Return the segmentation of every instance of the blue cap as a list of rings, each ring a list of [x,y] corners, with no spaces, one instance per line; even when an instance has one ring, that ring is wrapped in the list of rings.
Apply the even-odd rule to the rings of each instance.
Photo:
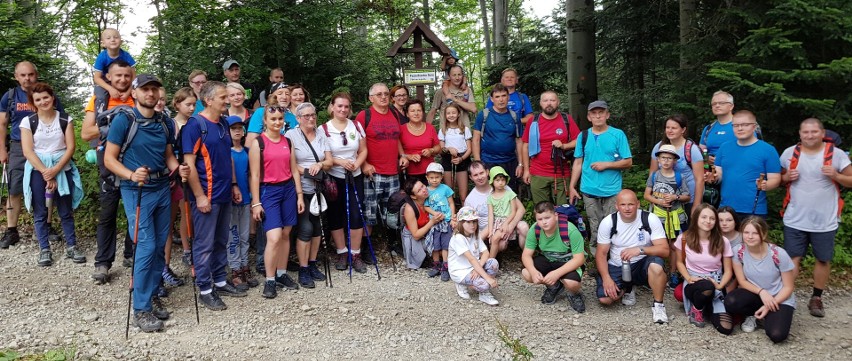
[[[238,124],[240,125],[244,125],[243,121],[242,120],[239,116],[233,115],[226,117],[227,122],[229,125],[229,127],[231,127]]]

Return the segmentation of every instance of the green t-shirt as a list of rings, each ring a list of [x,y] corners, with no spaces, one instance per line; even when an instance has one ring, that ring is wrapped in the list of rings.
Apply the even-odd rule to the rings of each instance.
[[[487,200],[488,204],[492,206],[494,214],[494,217],[508,218],[512,212],[511,203],[518,196],[510,189],[506,189],[502,197],[498,199],[493,196],[493,193],[488,196]]]
[[[540,232],[540,239],[536,239],[535,232],[535,225],[531,227],[528,233],[525,244],[526,249],[534,250],[538,249],[550,262],[568,262],[576,254],[584,253],[584,240],[579,230],[573,224],[568,223],[570,243],[570,248],[562,241],[558,226],[550,236],[546,235],[542,229]],[[581,269],[577,269],[577,272],[582,275]]]

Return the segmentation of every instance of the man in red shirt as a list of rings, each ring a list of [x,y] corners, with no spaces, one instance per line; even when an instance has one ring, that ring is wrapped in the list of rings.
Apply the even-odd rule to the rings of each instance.
[[[356,120],[365,131],[368,154],[366,160],[361,169],[365,176],[364,197],[365,218],[368,232],[372,234],[372,226],[377,225],[377,214],[380,206],[382,210],[384,218],[389,197],[400,190],[398,174],[398,169],[406,167],[408,163],[405,157],[399,157],[402,150],[399,140],[400,134],[401,117],[389,108],[390,94],[387,86],[382,83],[376,83],[369,89],[369,98],[372,105],[357,115]]]
[[[523,144],[522,153],[524,172],[524,182],[530,185],[534,205],[542,201],[550,201],[557,205],[566,204],[567,182],[570,178],[571,165],[565,155],[575,148],[576,140],[580,130],[570,115],[559,112],[559,97],[554,91],[549,90],[542,93],[540,103],[542,113],[534,115],[533,120],[526,126],[522,139]]]

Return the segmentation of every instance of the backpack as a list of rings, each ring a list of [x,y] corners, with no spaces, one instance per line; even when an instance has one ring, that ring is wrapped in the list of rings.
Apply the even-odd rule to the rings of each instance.
[[[331,136],[328,130],[328,122],[324,123],[321,127],[322,128],[327,138],[330,138]],[[361,128],[360,123],[356,122],[353,121],[357,131],[362,134],[365,134],[365,131]]]
[[[564,205],[554,207],[558,218],[558,228],[560,237],[565,244],[570,248],[570,235],[572,226],[581,234],[584,239],[588,239],[589,233],[586,227],[583,219],[576,207],[569,204],[562,204]],[[534,228],[536,239],[539,239],[541,234],[541,228],[537,223]]]
[[[692,159],[691,150],[694,145],[695,145],[694,141],[688,138],[687,138],[685,143],[684,146],[684,157],[686,161],[687,165],[687,166],[690,170],[692,167]]]
[[[769,243],[768,245],[769,249],[772,254],[772,260],[776,267],[780,270],[780,263],[779,252],[776,245]],[[744,254],[746,248],[745,244],[742,244],[740,248],[737,253],[739,259],[742,265]]]
[[[400,190],[395,193],[391,194],[388,200],[387,205],[388,209],[387,210],[386,224],[390,229],[398,230],[402,228],[401,215],[402,208],[406,203],[415,211],[415,218],[420,218],[420,212],[417,206],[407,193],[403,190]],[[395,220],[395,222],[391,222],[391,220]]]
[[[34,135],[39,124],[38,112],[28,116],[30,127],[31,133]],[[61,129],[63,134],[64,134],[67,128],[69,121],[67,117],[64,117],[62,113],[59,113],[59,120]]]
[[[682,174],[679,172],[673,172],[675,173],[675,177],[677,189],[676,190],[680,189],[682,185]],[[651,174],[651,178],[652,188],[656,180],[656,176],[657,172],[655,172]]]
[[[640,231],[646,231],[649,235],[652,233],[651,228],[649,222],[649,214],[651,213],[641,210],[637,210],[640,214],[642,225],[640,228]],[[617,228],[618,212],[616,212],[611,214],[612,227],[610,233],[610,241],[617,233]]]
[[[517,114],[512,110],[507,108],[508,111],[512,119],[515,126],[515,137],[520,139],[521,135],[518,125],[519,119]],[[490,114],[490,108],[486,107],[486,108],[482,110],[483,115],[483,119],[480,133],[484,136],[485,132],[485,127]]]
[[[139,125],[154,122],[161,124],[166,135],[167,142],[174,142],[171,133],[166,123],[168,119],[160,112],[155,113],[154,118],[141,122],[137,120],[135,112],[130,106],[124,105],[120,105],[99,113],[96,117],[96,124],[99,129],[99,137],[97,141],[97,158],[100,171],[100,176],[116,187],[120,185],[121,179],[115,176],[112,172],[108,170],[104,164],[104,155],[109,129],[112,122],[115,117],[120,114],[124,114],[130,121],[130,125],[125,133],[124,142],[121,146],[117,161],[121,162],[126,151],[130,146],[138,131]]]
[[[265,143],[262,138],[262,136],[259,136],[255,139],[257,140],[260,152],[259,153],[260,161],[259,174],[260,184],[263,184],[265,166],[264,165],[264,157]],[[286,139],[287,143],[288,150],[292,151],[292,144],[290,139],[281,135],[282,138]]]
[[[17,101],[15,96],[15,92],[16,86],[7,90],[5,94],[7,98],[7,120],[10,125],[16,111],[17,105]],[[67,126],[68,118],[67,113],[62,112],[57,109],[60,115],[60,121],[62,121],[64,115],[65,124],[62,128],[63,134]],[[58,108],[59,101],[58,97],[54,97],[54,105]],[[35,132],[35,128],[32,127],[32,120],[31,123],[31,128],[33,135]],[[35,111],[34,114],[38,114]],[[38,123],[36,120],[36,124]],[[7,137],[9,136],[7,133]]]
[[[399,112],[393,105],[389,105],[389,109],[388,110],[397,121],[398,121],[400,125],[407,123],[402,117],[402,116]],[[367,129],[371,120],[372,106],[370,106],[364,110],[365,114],[365,118],[364,129],[365,131]]]
[[[830,142],[825,142],[825,146],[823,154],[823,166],[830,166],[832,165],[834,150],[834,144]],[[798,143],[795,147],[790,162],[789,170],[793,170],[797,167],[801,154],[801,143]],[[792,184],[788,183],[786,186],[786,194],[782,204],[780,214],[782,218],[784,216],[786,208],[790,202],[791,194],[790,188]],[[839,194],[838,201],[838,216],[840,216],[844,206],[844,200],[841,193],[840,185],[836,182],[832,182],[835,186]]]

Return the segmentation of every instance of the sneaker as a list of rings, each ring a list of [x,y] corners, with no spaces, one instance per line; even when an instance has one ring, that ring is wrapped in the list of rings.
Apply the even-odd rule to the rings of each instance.
[[[158,297],[152,297],[152,309],[151,313],[158,319],[164,321],[170,319],[170,314],[167,310],[163,305],[161,299]]]
[[[565,289],[561,281],[552,286],[547,286],[541,298],[541,304],[554,304],[559,294]]]
[[[61,241],[61,237],[59,233],[57,231],[52,225],[53,224],[48,224],[48,241],[51,242],[57,242]]]
[[[372,256],[367,256],[369,257],[364,257],[362,260],[364,264],[372,266],[373,265],[375,265],[375,261],[374,263]],[[361,255],[362,254],[371,254],[369,248],[365,249],[362,249]],[[361,243],[366,245],[366,242]]]
[[[653,322],[660,324],[668,323],[668,319],[665,308],[664,304],[656,303],[656,301],[652,307]],[[634,301],[635,304],[635,298]]]
[[[247,296],[246,292],[238,289],[230,282],[226,282],[225,286],[219,287],[214,285],[214,292],[224,296],[235,297],[243,297]]]
[[[40,251],[38,259],[38,265],[42,267],[44,267],[51,266],[53,262],[52,253],[50,249],[46,248]]]
[[[335,269],[341,271],[345,270],[347,269],[349,265],[348,258],[348,254],[346,253],[342,253],[337,255],[337,260],[335,263]]]
[[[226,304],[222,300],[217,293],[218,292],[213,292],[199,295],[199,299],[201,304],[205,307],[211,310],[216,311],[226,310],[227,308]]]
[[[352,267],[356,272],[361,273],[366,273],[366,266],[363,261],[360,253],[357,255],[353,255]]]
[[[136,326],[140,328],[144,332],[152,332],[161,331],[164,327],[163,322],[152,314],[152,312],[138,312],[134,314],[134,322]]]
[[[623,294],[621,301],[623,305],[630,306],[632,306],[636,304],[635,288],[629,292]]]
[[[447,263],[443,263],[443,265],[440,271],[440,277],[441,281],[446,282],[450,280],[450,275],[448,271],[448,268]]]
[[[163,282],[166,286],[173,287],[183,286],[185,284],[184,280],[176,276],[173,271],[169,267],[165,267],[162,273]]]
[[[427,277],[431,278],[435,277],[441,274],[441,270],[440,265],[438,262],[433,262],[433,266],[431,267],[427,273]]]
[[[122,262],[122,266],[126,268],[132,268],[134,263],[134,262],[133,258],[124,258]]]
[[[92,275],[92,277],[95,281],[95,283],[101,285],[109,282],[109,268],[105,266],[101,265],[96,267],[95,271]]]
[[[750,333],[755,331],[756,327],[756,318],[753,316],[747,316],[741,325],[741,329],[743,332]]]
[[[268,280],[264,283],[264,287],[262,292],[262,296],[265,298],[272,299],[276,297],[277,295],[277,291],[276,282],[272,280]]]
[[[80,250],[75,246],[70,246],[66,248],[66,258],[70,258],[75,263],[86,263],[86,257],[84,252]]]
[[[669,279],[668,286],[673,289],[677,287],[677,286],[680,282],[680,279],[677,273],[675,272],[674,272],[670,275]]]
[[[290,257],[286,268],[288,272],[297,272],[299,269],[298,259],[294,257]]]
[[[246,281],[242,277],[242,270],[232,270],[232,275],[231,282],[236,289],[242,292],[246,292],[250,288]]]
[[[820,296],[812,296],[809,301],[808,306],[809,311],[812,316],[821,318],[825,316],[824,307]]]
[[[585,303],[583,293],[579,292],[575,294],[570,292],[567,296],[569,303],[573,310],[574,310],[578,313],[585,313]]]
[[[300,268],[298,272],[298,280],[300,285],[305,288],[315,288],[315,284],[313,279],[310,274],[310,271],[308,267]]]
[[[316,261],[312,263],[309,263],[309,268],[311,277],[316,281],[325,281],[327,276],[318,269]]]
[[[242,268],[241,279],[251,288],[253,288],[259,286],[259,282],[257,280],[251,272],[249,267],[247,266],[246,266]]]
[[[499,301],[494,298],[492,294],[488,291],[484,291],[486,292],[480,292],[479,295],[479,300],[482,302],[487,304],[491,306],[495,306],[499,305]]]
[[[20,237],[18,231],[11,232],[7,230],[3,235],[0,241],[0,248],[7,249],[11,246],[16,244],[20,241]]]
[[[167,298],[169,295],[169,291],[164,286],[161,282],[157,290],[157,294],[156,296],[160,298]]]
[[[705,321],[704,321],[702,312],[693,306],[692,306],[688,314],[689,320],[690,323],[700,328],[706,327],[705,326]]]
[[[278,276],[275,277],[275,282],[278,287],[280,287],[292,290],[296,290],[300,287],[295,283],[289,275],[285,273],[284,275]]]
[[[468,286],[457,283],[455,284],[458,295],[463,299],[467,299],[466,300],[470,299],[470,295],[467,287]]]
[[[191,267],[192,265],[192,257],[191,252],[184,252],[181,257],[181,260],[184,265],[188,267]]]

